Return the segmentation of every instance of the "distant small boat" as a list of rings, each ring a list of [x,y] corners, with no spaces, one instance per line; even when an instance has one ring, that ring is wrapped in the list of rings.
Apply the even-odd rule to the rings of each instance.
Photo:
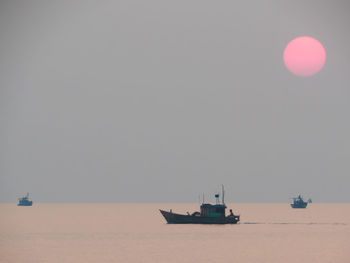
[[[298,194],[298,197],[293,198],[293,202],[294,203],[290,204],[292,208],[306,208],[308,204],[308,202],[305,202],[300,194],[299,196]],[[309,200],[311,200],[310,198]]]
[[[216,205],[205,203],[203,202],[200,208],[200,212],[193,212],[195,213],[185,215],[181,214],[173,213],[171,209],[168,213],[168,211],[160,210],[161,213],[169,225],[170,224],[237,224],[240,220],[240,215],[233,215],[232,209],[230,209],[230,213],[227,217],[225,212],[227,207],[224,202],[224,189],[222,186],[222,203],[220,203],[219,198],[219,194],[215,194],[216,200]]]
[[[18,205],[19,206],[32,206],[33,202],[30,200],[29,199],[29,193],[27,193],[27,195],[23,197],[18,199],[19,200]]]

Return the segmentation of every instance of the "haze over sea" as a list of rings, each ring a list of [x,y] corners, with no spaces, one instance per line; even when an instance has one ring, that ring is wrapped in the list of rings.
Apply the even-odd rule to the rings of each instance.
[[[0,207],[1,211],[0,234],[0,262],[12,263],[19,262],[34,263],[45,262],[54,263],[125,262],[143,262],[147,263],[162,262],[199,262],[282,263],[308,262],[327,263],[350,263],[350,203],[312,203],[305,209],[293,209],[286,203],[250,203],[228,204],[228,208],[232,208],[234,212],[241,214],[241,223],[236,225],[167,225],[159,212],[159,208],[182,213],[198,210],[198,204],[184,204],[163,203],[159,204],[117,203],[35,203],[33,207],[18,207],[13,203],[2,203]]]

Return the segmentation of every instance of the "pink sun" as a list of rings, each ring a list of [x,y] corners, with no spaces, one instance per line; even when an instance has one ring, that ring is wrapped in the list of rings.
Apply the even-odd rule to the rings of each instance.
[[[320,71],[323,67],[325,63],[326,59],[326,53],[324,48],[322,44],[317,40],[311,37],[304,36],[296,38],[289,42],[284,51],[283,57],[285,65],[288,69],[290,71],[296,75],[301,76],[310,76],[315,74]]]

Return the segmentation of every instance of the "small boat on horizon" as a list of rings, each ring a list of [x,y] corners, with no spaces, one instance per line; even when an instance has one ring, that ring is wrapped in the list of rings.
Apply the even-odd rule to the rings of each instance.
[[[29,193],[27,193],[27,195],[18,199],[19,200],[18,205],[19,206],[32,206],[33,202],[30,200],[29,199]]]
[[[222,185],[222,201],[220,204],[219,194],[215,194],[216,202],[215,206],[214,204],[204,203],[204,199],[200,208],[200,212],[196,211],[191,214],[189,213],[186,215],[174,213],[170,210],[169,212],[160,209],[161,214],[162,214],[168,224],[237,224],[240,220],[240,215],[234,215],[231,208],[230,213],[227,217],[226,214],[226,206],[224,200],[224,188]]]
[[[293,199],[293,203],[291,204],[290,204],[292,208],[306,208],[308,204],[308,202],[305,202],[300,194],[299,193],[298,197],[294,197]],[[313,202],[312,201],[310,202],[311,199],[309,199],[309,203]]]

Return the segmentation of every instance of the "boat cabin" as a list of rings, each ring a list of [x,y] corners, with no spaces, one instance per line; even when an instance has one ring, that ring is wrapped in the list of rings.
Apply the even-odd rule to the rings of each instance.
[[[226,205],[222,204],[218,204],[214,205],[210,204],[202,204],[200,207],[200,212],[201,216],[212,217],[225,217],[226,215],[225,216]]]

